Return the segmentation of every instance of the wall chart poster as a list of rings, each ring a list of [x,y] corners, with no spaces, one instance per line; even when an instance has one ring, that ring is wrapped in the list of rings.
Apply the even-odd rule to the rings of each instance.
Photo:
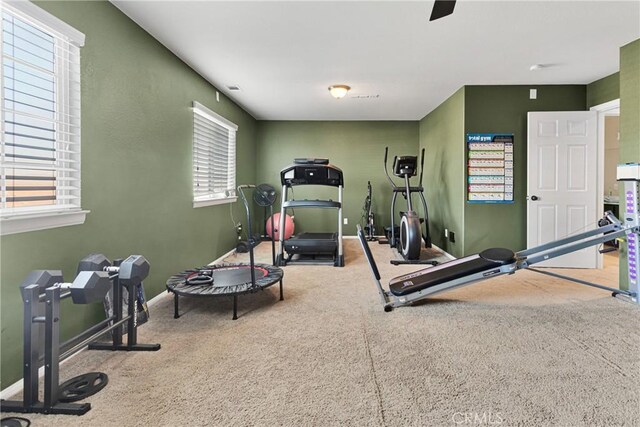
[[[468,166],[468,195],[467,199],[468,203],[490,204],[499,203],[513,203],[514,173],[514,138],[513,134],[490,134],[478,133],[476,134],[467,134]]]

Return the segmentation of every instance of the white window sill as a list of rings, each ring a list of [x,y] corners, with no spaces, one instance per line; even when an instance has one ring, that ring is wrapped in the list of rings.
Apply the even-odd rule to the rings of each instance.
[[[204,207],[209,206],[233,203],[237,201],[237,196],[232,196],[234,197],[230,197],[218,199],[203,200],[193,201],[193,207],[196,208]]]
[[[77,210],[75,211],[63,211],[40,213],[18,215],[0,219],[0,235],[7,235],[47,229],[68,226],[83,224],[87,214],[91,211],[85,210]]]

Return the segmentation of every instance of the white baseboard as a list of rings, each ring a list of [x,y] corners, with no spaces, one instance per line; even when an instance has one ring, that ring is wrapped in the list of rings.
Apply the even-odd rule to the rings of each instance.
[[[9,399],[23,390],[23,380],[21,379],[10,386],[6,388],[0,392],[0,398],[3,400],[9,400]],[[40,367],[38,373],[39,378],[42,378],[44,375],[44,367]]]
[[[457,258],[445,251],[436,245],[435,244],[431,244],[433,245],[431,246],[435,248],[444,254],[444,256],[450,260],[454,260],[457,259]]]
[[[0,398],[6,400],[19,393],[23,391],[23,379],[21,379],[16,382],[10,386],[6,388],[0,392]],[[73,358],[78,354],[86,349],[86,348],[73,354],[64,360],[60,362],[59,366],[63,365]],[[38,377],[40,381],[44,376],[44,366],[41,366],[38,371]]]
[[[226,258],[230,256],[235,253],[235,249],[232,249],[215,260],[208,264],[209,265],[217,264],[221,262]]]
[[[445,257],[451,260],[454,260],[458,258],[456,258],[450,254],[434,244],[432,244],[432,246],[444,254]],[[356,239],[359,237],[356,235],[350,235],[346,236],[343,236],[343,239]],[[378,238],[384,238],[384,236],[375,236]]]

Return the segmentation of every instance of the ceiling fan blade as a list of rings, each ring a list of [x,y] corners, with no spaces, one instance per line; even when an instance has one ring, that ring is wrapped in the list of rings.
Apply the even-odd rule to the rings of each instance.
[[[456,0],[435,0],[435,1],[429,21],[433,21],[449,15],[453,13],[456,4]]]

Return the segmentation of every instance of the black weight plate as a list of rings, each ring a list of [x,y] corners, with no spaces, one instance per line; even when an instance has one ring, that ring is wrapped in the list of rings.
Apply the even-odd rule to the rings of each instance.
[[[65,403],[79,401],[100,391],[108,384],[108,377],[105,373],[97,372],[92,372],[72,378],[59,386],[59,396],[58,400]]]
[[[212,284],[214,280],[210,275],[203,274],[199,274],[199,275],[192,277],[187,278],[185,283],[188,285],[205,285]]]
[[[2,418],[0,421],[0,427],[27,427],[31,425],[31,421],[26,418],[20,417],[5,417],[7,418]]]

